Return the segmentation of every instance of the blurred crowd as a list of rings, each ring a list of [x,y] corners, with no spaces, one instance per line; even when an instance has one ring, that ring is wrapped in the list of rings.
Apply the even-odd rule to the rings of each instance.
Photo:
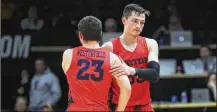
[[[103,3],[109,5],[105,7],[101,11],[96,8],[103,8],[98,5],[94,2],[101,2],[97,0],[93,0],[92,2],[85,2],[81,0],[77,0],[62,9],[61,2],[56,1],[52,4],[48,5],[48,0],[39,0],[35,2],[26,0],[19,0],[19,2],[14,0],[2,0],[1,9],[1,23],[2,27],[1,32],[6,34],[11,32],[32,31],[40,31],[40,33],[47,32],[51,33],[45,36],[50,37],[58,42],[56,44],[54,40],[55,45],[63,45],[60,41],[64,40],[64,45],[77,46],[81,44],[79,41],[76,34],[77,22],[81,17],[88,13],[102,18],[104,30],[105,35],[112,32],[116,35],[120,34],[122,29],[120,20],[121,16],[121,12],[118,16],[116,13],[112,16],[112,11],[108,11],[113,7],[106,2]],[[14,110],[18,112],[24,111],[41,109],[46,110],[51,110],[58,107],[56,104],[62,96],[60,83],[58,78],[52,71],[46,63],[46,62],[43,58],[35,59],[35,74],[29,74],[28,70],[26,69],[21,70],[20,81],[19,85],[16,85],[15,100]],[[159,18],[167,22],[156,25],[151,32],[148,37],[156,39],[161,45],[167,44],[167,42],[161,43],[162,40],[169,40],[169,33],[172,31],[181,31],[187,29],[183,23],[181,17],[184,14],[180,14],[174,2],[168,4],[170,5],[165,6],[157,11],[152,12],[156,12],[155,16],[150,18],[157,18],[156,21],[159,21]],[[216,101],[216,57],[212,56],[210,47],[206,45],[201,47],[196,60],[198,60],[202,62],[204,66],[204,71],[208,74],[207,81],[207,88],[209,88],[211,94],[211,99]],[[205,35],[210,37],[210,39],[207,39],[206,44],[210,44],[213,42],[213,38],[217,37],[216,31],[211,28],[206,32],[199,32],[199,36],[203,38],[201,43],[204,42]],[[97,7],[90,10],[87,8],[82,9],[81,4],[84,4],[84,6],[90,5],[93,7]],[[112,0],[111,3],[120,5],[120,2],[116,0]],[[117,13],[122,11],[116,7],[112,10],[116,10],[118,9]],[[74,7],[74,9],[79,9],[79,11],[75,10],[72,10],[68,7]],[[103,11],[108,12],[103,15]],[[213,12],[208,12],[209,15]],[[168,16],[163,18],[163,15]],[[152,24],[147,21],[147,24]],[[58,6],[54,4],[61,4]],[[200,22],[203,24],[204,20]],[[179,72],[179,69],[176,70]]]
[[[51,71],[49,67],[46,63],[44,59],[40,58],[35,60],[35,71],[36,71],[34,75],[31,75],[31,79],[30,77],[30,73],[29,75],[28,70],[24,69],[21,72],[21,79],[19,85],[13,85],[17,87],[17,89],[16,94],[13,95],[17,98],[15,98],[15,103],[14,107],[15,111],[21,112],[26,111],[35,111],[44,110],[44,111],[48,110],[52,110],[60,99],[62,95],[61,89],[60,82],[57,76]]]
[[[169,33],[172,31],[193,30],[194,34],[194,43],[198,44],[202,44],[201,42],[208,44],[214,43],[216,40],[217,33],[214,29],[215,25],[211,22],[215,20],[215,15],[213,9],[214,7],[210,6],[212,2],[207,1],[205,6],[202,0],[195,4],[193,1],[188,3],[189,4],[184,7],[181,6],[185,5],[181,2],[173,0],[169,0],[158,4],[153,0],[153,2],[144,2],[141,0],[132,0],[120,1],[114,0],[106,1],[94,0],[90,1],[78,0],[71,2],[68,0],[64,0],[62,3],[57,1],[43,0],[36,0],[38,1],[30,0],[2,0],[1,8],[2,32],[8,33],[12,30],[18,32],[23,30],[42,31],[49,32],[63,31],[68,32],[75,31],[77,27],[77,23],[82,16],[88,15],[92,15],[97,17],[101,19],[104,23],[104,32],[110,31],[117,32],[121,32],[122,30],[121,24],[122,8],[126,3],[132,2],[139,3],[150,11],[150,17],[146,21],[146,27],[144,27],[143,34],[151,38],[153,38],[159,41],[166,40],[167,42]],[[196,5],[194,9],[191,8],[192,5]],[[54,35],[48,35],[51,36],[56,36]],[[202,9],[201,7],[204,5]],[[202,28],[202,26],[206,28]]]

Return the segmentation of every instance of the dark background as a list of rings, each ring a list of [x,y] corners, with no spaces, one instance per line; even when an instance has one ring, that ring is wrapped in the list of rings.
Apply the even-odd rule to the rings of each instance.
[[[123,27],[121,20],[122,12],[125,5],[129,3],[138,3],[151,12],[151,16],[147,18],[142,35],[151,38],[151,36],[157,28],[161,25],[167,26],[169,16],[167,6],[172,2],[168,0],[5,0],[17,5],[14,13],[14,17],[8,20],[1,20],[1,36],[5,35],[26,34],[32,35],[31,46],[69,46],[73,47],[81,45],[75,32],[77,22],[83,17],[87,15],[92,15],[97,17],[104,22],[106,18],[111,17],[115,18],[118,24],[118,31],[122,31]],[[61,68],[61,60],[63,51],[59,52],[30,52],[28,59],[18,58],[20,59],[5,58],[1,60],[1,87],[2,109],[13,109],[14,103],[14,99],[16,95],[17,83],[19,83],[20,73],[22,69],[27,69],[32,76],[34,73],[34,62],[37,57],[44,57],[48,62],[53,72],[59,77],[62,88],[62,97],[58,104],[58,109],[65,109],[67,105],[68,86],[66,82],[65,76]],[[200,45],[201,44],[215,44],[217,36],[216,33],[214,36],[210,35],[210,31],[216,31],[216,20],[217,20],[215,7],[217,6],[215,0],[176,0],[176,6],[183,25],[184,29],[193,31],[194,35],[194,44]],[[170,101],[171,95],[180,95],[181,91],[186,90],[191,98],[189,92],[191,88],[201,88],[206,87],[206,78],[201,78],[193,79],[161,79],[157,84],[151,84],[151,95],[153,101]],[[41,18],[43,18],[45,22],[43,29],[39,31],[23,31],[20,27],[20,22],[23,17],[25,17],[27,10],[30,5],[37,5],[39,8]],[[183,59],[194,59],[199,57],[199,49],[187,49],[183,50],[160,50],[160,58],[170,58],[177,59],[179,66]],[[54,28],[51,25],[51,18],[58,13],[62,13],[64,16],[58,26]],[[76,24],[71,26],[70,20],[75,20]],[[213,54],[216,56],[216,49],[212,49]],[[204,35],[199,34],[203,32]]]

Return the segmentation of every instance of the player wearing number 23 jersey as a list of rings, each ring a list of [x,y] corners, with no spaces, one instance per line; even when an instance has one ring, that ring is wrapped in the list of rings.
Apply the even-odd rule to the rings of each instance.
[[[120,95],[118,104],[117,111],[123,111],[125,108],[131,94],[131,87],[129,79],[126,75],[119,77],[113,77],[110,72],[111,67],[115,65],[120,65],[122,64],[119,58],[114,54],[99,46],[99,41],[101,38],[102,31],[101,30],[102,26],[101,25],[101,21],[96,18],[92,16],[87,16],[82,19],[79,23],[78,27],[79,31],[79,37],[81,41],[82,46],[71,49],[67,49],[63,54],[63,59],[62,66],[66,76],[69,87],[70,92],[69,96],[70,102],[66,111],[110,111],[108,104],[109,89],[111,88],[112,79],[115,78],[118,84],[117,84],[120,88]]]
[[[73,56],[70,67],[69,68],[67,72],[66,71],[67,78],[71,92],[72,99],[74,103],[74,108],[75,108],[79,109],[77,110],[86,109],[85,104],[95,106],[91,109],[94,110],[108,110],[107,99],[108,101],[108,95],[109,89],[111,85],[112,75],[111,76],[109,72],[106,72],[110,70],[110,53],[105,51],[101,48],[95,49],[90,49],[80,46],[82,47],[79,47],[73,48]],[[71,107],[72,109],[73,107],[73,103]],[[80,105],[84,103],[84,106]]]

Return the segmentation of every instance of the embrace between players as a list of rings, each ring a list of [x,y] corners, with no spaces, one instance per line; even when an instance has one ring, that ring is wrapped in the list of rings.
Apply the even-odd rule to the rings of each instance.
[[[159,51],[157,42],[154,40],[139,36],[143,29],[146,16],[150,12],[148,12],[140,6],[136,4],[129,4],[124,7],[122,21],[124,26],[124,30],[122,35],[111,40],[111,41],[104,43],[102,47],[100,47],[99,43],[102,37],[102,24],[100,20],[92,16],[87,16],[80,20],[78,24],[79,37],[82,44],[82,46],[64,51],[63,56],[62,67],[66,75],[69,87],[69,103],[66,111],[150,111],[154,111],[150,104],[151,100],[150,95],[150,83],[159,81],[159,70],[160,68],[158,60],[158,53]],[[110,92],[112,96],[111,101],[109,101]]]

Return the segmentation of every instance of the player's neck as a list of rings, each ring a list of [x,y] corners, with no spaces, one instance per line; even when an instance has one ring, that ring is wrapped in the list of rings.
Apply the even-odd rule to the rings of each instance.
[[[129,35],[125,33],[123,33],[120,37],[120,39],[123,43],[127,45],[132,44],[138,43],[137,42],[137,38],[133,36]]]
[[[98,42],[92,41],[88,41],[90,42],[83,43],[82,46],[88,48],[100,48],[100,46]]]

